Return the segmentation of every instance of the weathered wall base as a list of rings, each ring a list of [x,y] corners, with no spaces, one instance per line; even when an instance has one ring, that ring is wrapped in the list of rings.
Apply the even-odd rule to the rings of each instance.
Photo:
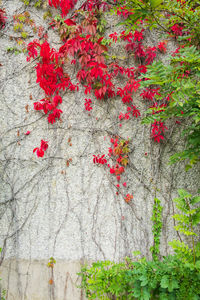
[[[49,260],[37,260],[31,261],[20,259],[21,260],[13,259],[5,260],[0,270],[2,281],[1,286],[8,291],[6,299],[11,300],[80,300],[86,299],[81,289],[76,287],[80,284],[80,280],[77,275],[80,270],[81,263],[77,261],[77,262],[56,261],[53,269],[47,266]],[[52,284],[51,283],[50,279],[54,280]]]

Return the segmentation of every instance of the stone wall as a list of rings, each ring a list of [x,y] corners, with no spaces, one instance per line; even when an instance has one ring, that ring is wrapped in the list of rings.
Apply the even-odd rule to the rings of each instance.
[[[153,242],[151,228],[152,205],[155,194],[163,203],[163,228],[161,240],[161,254],[166,255],[171,251],[167,243],[177,236],[173,228],[172,216],[174,209],[172,198],[177,195],[177,188],[187,188],[192,192],[197,184],[199,173],[194,169],[185,173],[183,164],[168,166],[168,159],[175,149],[180,149],[182,145],[179,136],[179,129],[171,126],[165,142],[157,145],[149,137],[149,127],[141,124],[141,119],[128,120],[120,128],[118,115],[124,109],[120,99],[116,98],[106,101],[94,101],[93,110],[89,113],[84,110],[84,90],[80,87],[79,92],[64,92],[61,108],[63,110],[62,121],[52,125],[48,123],[43,115],[33,110],[33,103],[44,97],[36,81],[35,66],[37,61],[27,62],[25,53],[16,54],[6,50],[15,46],[17,42],[9,37],[17,37],[18,33],[13,31],[13,15],[27,10],[20,0],[2,0],[1,4],[6,10],[8,19],[6,27],[0,31],[0,110],[1,127],[0,134],[0,243],[2,249],[1,270],[2,286],[7,292],[7,300],[26,300],[73,300],[84,299],[83,292],[76,287],[80,283],[76,274],[80,269],[81,263],[99,260],[119,260],[126,256],[131,256],[133,251],[138,250],[144,255],[151,258],[149,249]],[[93,154],[107,154],[111,135],[131,139],[130,163],[124,176],[127,186],[123,193],[133,193],[133,201],[127,204],[121,195],[117,196],[116,181],[110,174],[108,168],[92,164]],[[49,24],[43,20],[43,11],[29,7],[29,12],[37,25],[42,25],[47,29]],[[39,158],[32,152],[40,143],[41,139],[49,141],[49,147],[43,158]],[[52,29],[48,29],[49,41],[52,47],[59,48],[61,43],[56,33]],[[112,15],[108,20],[107,36],[112,32],[117,20]],[[144,112],[146,106],[137,93],[133,103]],[[66,69],[72,77],[72,81],[76,82],[76,73],[72,66],[66,64]],[[151,33],[146,38],[147,42],[153,45],[158,36]],[[57,261],[53,269],[46,267],[51,256]],[[115,47],[112,52],[124,55],[123,50]],[[131,67],[132,60],[128,59],[122,63]],[[53,284],[49,284],[49,279],[53,277]],[[27,41],[32,41],[35,36],[31,36]],[[25,135],[27,130],[31,131],[30,135]],[[73,160],[67,167],[68,159]],[[77,9],[82,4],[78,0]]]

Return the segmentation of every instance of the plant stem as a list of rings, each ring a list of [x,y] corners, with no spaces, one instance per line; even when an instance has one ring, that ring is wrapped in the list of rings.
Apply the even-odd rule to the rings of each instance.
[[[195,251],[194,238],[192,235],[192,241],[193,255],[193,263],[195,264],[196,257],[194,256],[196,256]],[[190,224],[191,228],[191,231],[193,231],[192,223]]]

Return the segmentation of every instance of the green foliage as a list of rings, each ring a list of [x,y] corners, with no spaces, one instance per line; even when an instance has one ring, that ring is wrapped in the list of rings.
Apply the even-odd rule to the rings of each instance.
[[[50,10],[48,10],[44,13],[43,18],[45,21],[47,18],[51,18],[52,16],[52,14]]]
[[[148,66],[148,72],[143,77],[149,78],[149,81],[143,81],[140,87],[160,87],[161,96],[155,96],[158,103],[166,99],[166,104],[168,98],[169,104],[164,112],[160,107],[148,111],[143,123],[150,123],[155,121],[165,120],[171,118],[179,118],[183,124],[187,124],[186,129],[182,130],[182,135],[186,141],[186,145],[182,152],[176,153],[171,157],[170,162],[175,163],[181,160],[187,160],[186,171],[200,160],[200,85],[199,81],[200,71],[200,53],[199,49],[200,41],[200,4],[198,0],[187,1],[167,0],[146,0],[142,1],[138,0],[125,0],[126,8],[130,13],[128,17],[120,24],[125,24],[128,30],[134,30],[139,28],[141,19],[143,22],[143,27],[147,27],[151,29],[157,28],[163,36],[169,40],[169,36],[173,37],[179,44],[182,47],[176,55],[168,58],[169,65],[159,62],[154,62],[152,66]],[[182,33],[176,35],[172,28],[175,25],[181,28]],[[122,5],[119,0],[118,10]],[[163,111],[160,114],[159,110]]]
[[[51,258],[50,256],[49,261],[47,265],[49,268],[53,268],[56,263],[56,261],[52,256]]]
[[[167,119],[175,118],[187,124],[186,128],[182,130],[182,136],[184,136],[186,140],[186,145],[184,150],[173,155],[170,160],[172,164],[180,160],[187,160],[188,162],[186,169],[187,170],[200,159],[200,83],[199,79],[200,75],[200,53],[195,46],[181,48],[175,56],[169,56],[169,64],[165,64],[160,61],[155,62],[149,67],[145,77],[150,79],[141,83],[141,87],[160,87],[159,92],[161,96],[156,96],[156,100],[158,103],[164,99],[169,101],[168,105],[163,112],[161,107],[151,109],[147,111],[147,116],[144,118],[143,123],[150,123],[155,120],[160,121],[164,121]],[[158,113],[159,109],[162,111]]]
[[[102,262],[93,263],[91,267],[84,266],[79,274],[82,279],[82,283],[80,287],[84,289],[89,300],[90,299],[115,299],[126,300],[131,299],[148,300],[163,299],[167,300],[171,299],[182,300],[191,300],[200,299],[200,286],[199,282],[200,278],[200,270],[199,265],[192,266],[189,264],[185,264],[176,257],[168,256],[161,261],[157,260],[147,261],[144,259],[134,262],[129,259],[122,263]]]
[[[158,198],[155,198],[154,201],[152,218],[151,219],[153,222],[153,226],[152,230],[154,239],[154,243],[152,247],[150,247],[150,251],[152,252],[152,256],[155,260],[158,259],[158,256],[160,252],[159,248],[160,246],[160,236],[162,228],[162,207]]]
[[[82,280],[80,288],[84,289],[88,299],[100,299],[139,300],[154,300],[158,299],[163,300],[200,300],[200,243],[195,244],[192,239],[192,248],[188,245],[182,242],[176,240],[170,243],[175,251],[175,255],[165,257],[161,260],[158,259],[160,239],[160,234],[162,226],[162,218],[161,220],[162,207],[159,199],[155,198],[154,203],[152,219],[153,223],[154,245],[151,249],[153,258],[153,261],[148,261],[144,258],[133,262],[129,257],[120,263],[116,263],[108,261],[102,262],[95,262],[90,266],[84,265],[79,274]],[[194,230],[200,222],[200,207],[195,207],[200,201],[200,196],[193,196],[181,188],[178,198],[174,199],[176,206],[182,213],[173,216],[177,223],[176,230],[177,230],[193,239],[196,234]],[[133,254],[140,255],[139,251]]]
[[[109,45],[110,45],[111,41],[110,39],[107,39],[104,37],[101,43],[103,44],[101,45],[106,45],[104,46]],[[108,57],[109,59],[109,56]]]
[[[156,28],[160,30],[165,33],[171,32],[172,34],[171,27],[175,24],[181,24],[182,27],[184,27],[184,35],[180,39],[180,41],[184,41],[184,43],[195,44],[196,46],[199,42],[200,22],[200,15],[199,11],[200,7],[198,0],[187,1],[167,0],[164,1],[160,0],[147,0],[143,1],[137,0],[126,0],[126,8],[134,14],[129,15],[127,19],[122,22],[124,24],[129,28],[136,29],[141,20],[145,21],[146,26],[147,26],[151,29]],[[183,4],[180,2],[186,2]]]
[[[40,8],[43,2],[42,0],[20,0],[27,6],[31,4],[35,5],[34,6],[34,7],[39,8]]]
[[[121,299],[126,299],[126,282],[124,281],[126,269],[126,265],[124,262],[116,264],[109,261],[99,262],[93,263],[91,267],[85,266],[81,269],[81,273],[78,274],[82,277],[81,288],[84,288],[88,299],[96,299],[96,297],[103,299],[113,299],[109,297],[115,295]]]
[[[20,33],[22,34],[21,35],[23,39],[26,39],[28,35],[28,33],[24,31]]]
[[[18,23],[16,24],[15,24],[13,28],[14,28],[14,31],[19,31],[23,30],[23,24],[22,23]]]
[[[182,189],[178,190],[179,197],[174,199],[177,209],[181,211],[181,214],[176,214],[172,217],[176,220],[177,224],[174,228],[178,231],[191,239],[192,248],[182,242],[175,240],[169,243],[172,247],[179,258],[185,262],[191,263],[195,263],[197,259],[200,265],[200,242],[195,245],[194,237],[198,235],[195,231],[196,227],[200,224],[200,207],[195,207],[196,204],[200,202],[200,196],[193,196],[186,191]]]
[[[105,18],[104,19],[102,15],[101,15],[98,22],[97,27],[98,32],[101,34],[103,34],[105,32],[106,28],[107,22]]]
[[[16,47],[8,47],[7,50],[8,53],[14,53],[16,55],[21,53],[23,51],[21,50]]]
[[[126,7],[132,14],[128,16],[128,18],[124,21],[119,24],[124,24],[129,28],[133,29],[133,30],[137,28],[139,23],[140,23],[140,20],[146,20],[148,19],[149,21],[153,19],[153,8],[154,8],[159,5],[160,0],[151,0],[147,1],[133,0],[130,0],[126,1]]]

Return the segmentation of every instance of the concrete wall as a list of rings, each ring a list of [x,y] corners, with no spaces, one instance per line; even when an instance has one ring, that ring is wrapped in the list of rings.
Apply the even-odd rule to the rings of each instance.
[[[16,46],[16,42],[9,37],[20,35],[13,32],[12,16],[25,10],[23,3],[17,0],[1,2],[7,13],[8,21],[5,29],[0,31],[0,113],[1,126],[0,135],[0,245],[3,249],[2,254],[1,269],[2,285],[7,291],[7,300],[26,300],[73,300],[84,299],[83,292],[75,286],[80,282],[76,274],[80,269],[80,265],[85,261],[103,260],[107,259],[117,261],[126,256],[131,256],[134,250],[139,250],[142,254],[150,258],[149,248],[152,244],[151,220],[153,200],[158,187],[157,197],[161,199],[163,207],[163,228],[161,240],[161,254],[165,255],[171,252],[167,242],[178,236],[174,230],[171,216],[174,212],[172,198],[177,195],[177,188],[188,188],[191,192],[196,190],[199,174],[195,169],[185,173],[183,164],[168,166],[168,159],[175,149],[181,149],[181,142],[179,136],[179,128],[171,126],[167,136],[166,143],[156,144],[150,140],[148,126],[141,125],[140,120],[136,119],[125,122],[120,128],[118,116],[125,108],[118,98],[106,101],[94,101],[93,110],[89,113],[84,110],[84,92],[81,87],[79,92],[62,94],[64,101],[60,107],[63,111],[62,121],[52,125],[38,112],[33,110],[33,103],[44,97],[36,82],[35,61],[28,63],[23,53],[17,55],[7,52],[7,48]],[[111,134],[131,139],[130,163],[122,179],[128,183],[122,192],[133,194],[133,201],[128,205],[121,196],[116,196],[116,181],[109,173],[109,169],[92,164],[93,154],[108,154]],[[41,139],[49,141],[49,148],[43,158],[37,158],[32,149],[40,144]],[[49,26],[43,20],[43,12],[32,8],[28,9],[37,25]],[[54,31],[48,30],[49,42],[57,49],[62,45]],[[52,276],[51,269],[46,266],[51,256],[57,261],[53,270],[53,284],[48,284]],[[145,104],[137,94],[133,102],[141,111],[145,111]],[[118,21],[109,16],[107,35],[116,30],[113,25]],[[150,32],[147,37],[147,42],[153,45],[158,37]],[[75,82],[76,71],[70,66],[65,66]],[[123,49],[116,47],[112,52],[123,54]],[[131,67],[131,60],[125,60],[124,64]],[[67,167],[67,161],[72,157],[72,163]],[[30,135],[24,135],[28,130],[32,131]],[[67,141],[71,138],[71,147]],[[77,7],[81,5],[79,0]]]

